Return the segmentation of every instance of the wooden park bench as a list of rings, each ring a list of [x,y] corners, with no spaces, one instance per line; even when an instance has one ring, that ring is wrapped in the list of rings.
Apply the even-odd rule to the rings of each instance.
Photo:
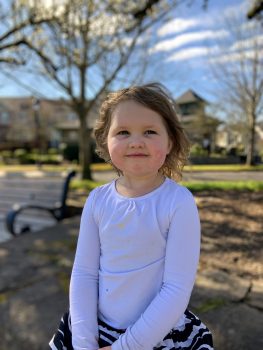
[[[19,204],[19,203],[14,204],[11,210],[6,214],[5,221],[7,230],[13,235],[16,236],[32,231],[36,231],[42,228],[48,223],[48,226],[55,225],[53,224],[75,214],[73,210],[67,204],[67,199],[69,191],[70,180],[77,174],[74,170],[68,173],[62,185],[62,191],[59,200],[47,205],[45,202],[44,197],[48,198],[52,198],[52,192],[45,189],[39,195],[38,201],[33,198],[33,200],[26,203]],[[35,193],[32,197],[36,196]]]

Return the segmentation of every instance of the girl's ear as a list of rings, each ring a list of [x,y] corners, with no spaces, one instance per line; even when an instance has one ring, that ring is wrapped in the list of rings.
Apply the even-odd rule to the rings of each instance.
[[[167,156],[169,154],[173,146],[173,144],[171,140],[169,139],[168,143],[168,147]]]

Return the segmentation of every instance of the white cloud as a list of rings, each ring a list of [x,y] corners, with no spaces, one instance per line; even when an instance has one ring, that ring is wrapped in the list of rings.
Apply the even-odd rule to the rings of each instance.
[[[215,57],[211,59],[211,63],[216,64],[235,63],[240,62],[244,62],[244,63],[248,60],[254,60],[256,55],[255,50],[251,49],[253,50],[249,50],[241,52],[233,52],[219,56]]]
[[[208,49],[205,47],[191,47],[193,48],[188,48],[182,49],[168,57],[166,61],[170,62],[173,61],[180,61],[188,59],[192,59],[198,57],[206,56],[208,53]]]
[[[255,27],[255,23],[252,19],[252,21],[247,21],[243,23],[241,23],[240,28],[241,31],[245,30],[246,31],[250,31],[254,29]]]
[[[259,57],[263,57],[263,35],[255,35],[255,36],[241,40],[238,40],[227,46],[221,46],[215,47],[211,51],[213,57],[211,60],[212,63],[231,63],[244,61],[242,62],[252,59],[252,61],[255,57],[255,55],[259,55]]]
[[[228,32],[224,30],[215,31],[211,30],[205,30],[207,31],[203,31],[187,33],[177,36],[171,39],[165,40],[158,43],[152,48],[151,52],[169,51],[180,47],[186,44],[193,43],[193,44],[199,41],[203,41],[209,39],[215,39],[225,37],[228,35]]]
[[[157,32],[158,36],[163,36],[171,34],[179,33],[184,31],[188,29],[196,26],[201,23],[200,22],[200,21],[196,19],[188,19],[179,18],[172,20],[163,25]]]
[[[258,35],[244,40],[240,40],[231,46],[231,50],[235,51],[236,50],[244,50],[258,47],[259,50],[260,46],[262,50],[263,42],[263,35]]]

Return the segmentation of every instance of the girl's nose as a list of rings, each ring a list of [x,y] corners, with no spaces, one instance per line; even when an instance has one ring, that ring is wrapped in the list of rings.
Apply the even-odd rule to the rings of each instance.
[[[141,136],[133,136],[130,140],[129,146],[133,148],[142,147],[144,146],[144,142]]]

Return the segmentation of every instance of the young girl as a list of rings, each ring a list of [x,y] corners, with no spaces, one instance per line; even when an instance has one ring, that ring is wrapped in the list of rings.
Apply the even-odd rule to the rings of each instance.
[[[83,211],[77,248],[70,284],[70,313],[64,315],[58,331],[50,343],[51,349],[95,350],[101,349],[112,350],[192,349],[213,349],[211,334],[204,324],[192,313],[187,308],[192,289],[194,284],[199,257],[200,243],[200,225],[198,213],[194,200],[190,192],[172,179],[180,178],[182,168],[187,159],[189,144],[175,113],[173,103],[162,87],[156,83],[142,86],[135,86],[110,94],[102,106],[99,119],[95,131],[98,153],[116,169],[119,175],[117,179],[92,191],[88,198]]]

